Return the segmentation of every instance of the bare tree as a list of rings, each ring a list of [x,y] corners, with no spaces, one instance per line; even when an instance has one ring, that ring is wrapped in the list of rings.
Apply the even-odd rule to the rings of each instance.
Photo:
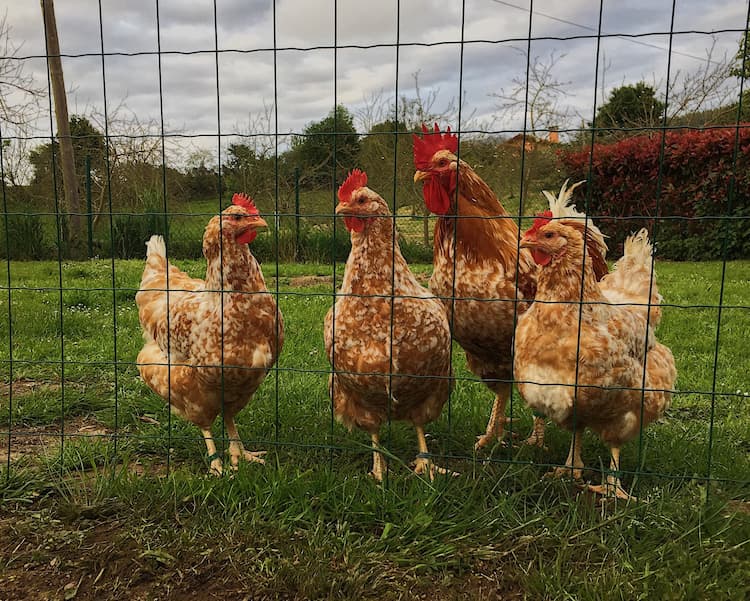
[[[529,62],[528,83],[525,75],[517,75],[512,80],[512,86],[507,90],[503,88],[490,96],[498,100],[497,107],[500,112],[499,117],[505,120],[515,120],[526,116],[527,130],[536,136],[540,130],[547,131],[558,129],[566,125],[571,116],[570,108],[562,105],[561,100],[565,97],[567,87],[571,82],[557,79],[554,72],[556,66],[566,55],[553,52],[545,59],[536,56],[529,60],[526,49],[514,48]]]
[[[734,100],[735,86],[728,85],[730,81],[733,61],[725,53],[720,57],[715,57],[716,44],[717,40],[713,37],[712,45],[706,50],[706,58],[699,68],[691,72],[676,71],[670,82],[669,88],[670,94],[667,106],[667,124],[672,124],[678,119],[712,109],[716,109]],[[699,125],[708,125],[713,124],[713,120],[722,118],[720,113],[707,113],[703,116],[707,120]],[[658,83],[657,87],[661,88],[664,84]]]
[[[0,89],[0,117],[3,140],[3,170],[6,181],[12,186],[17,186],[28,182],[31,172],[31,167],[28,160],[29,142],[28,138],[33,132],[35,123],[41,111],[40,100],[44,95],[44,89],[37,85],[32,74],[25,71],[23,59],[19,56],[23,44],[15,44],[12,38],[12,27],[7,23],[7,10],[0,20]]]

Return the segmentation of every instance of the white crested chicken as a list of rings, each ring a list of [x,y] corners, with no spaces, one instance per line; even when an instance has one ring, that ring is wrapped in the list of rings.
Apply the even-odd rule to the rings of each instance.
[[[373,448],[372,477],[381,482],[387,467],[379,445],[379,428],[389,419],[410,421],[416,429],[419,451],[415,464],[415,472],[434,478],[436,473],[449,473],[430,460],[423,425],[438,418],[449,395],[451,385],[450,336],[448,321],[442,304],[418,282],[401,254],[391,213],[382,197],[368,187],[366,173],[354,169],[339,189],[336,214],[342,216],[351,236],[351,247],[338,299],[325,318],[325,347],[333,369],[329,384],[335,415],[347,428],[358,427],[370,434]]]
[[[206,280],[194,279],[167,262],[164,239],[153,235],[147,244],[147,259],[136,301],[146,343],[136,359],[140,375],[150,388],[169,403],[171,411],[199,427],[205,440],[211,472],[222,474],[222,460],[217,452],[211,429],[216,418],[222,411],[230,443],[229,450],[232,467],[237,469],[240,459],[262,463],[265,451],[251,452],[245,450],[236,429],[234,418],[246,405],[276,361],[283,343],[283,320],[272,295],[267,290],[260,266],[247,246],[256,237],[258,229],[268,227],[250,198],[235,193],[232,205],[209,221],[203,237],[203,253],[207,261]]]
[[[519,250],[519,228],[490,188],[467,163],[457,158],[458,138],[448,130],[442,135],[437,124],[432,133],[423,125],[423,138],[414,134],[413,151],[416,170],[414,182],[424,182],[423,192],[425,203],[429,211],[438,216],[434,233],[433,271],[429,284],[430,290],[442,300],[448,311],[454,338],[465,351],[469,370],[485,383],[496,395],[485,434],[478,437],[476,448],[481,448],[503,438],[506,406],[512,392],[512,342],[516,320],[529,306],[536,289],[537,268],[527,250]],[[541,447],[544,443],[545,419],[540,415],[535,415],[533,431],[527,442]]]
[[[633,498],[623,489],[620,478],[620,447],[640,434],[641,429],[661,416],[668,407],[676,378],[675,362],[670,349],[656,341],[654,329],[660,320],[660,297],[652,270],[652,247],[645,228],[627,239],[623,256],[615,265],[613,271],[597,282],[596,272],[603,267],[606,248],[602,235],[586,216],[569,205],[571,192],[563,190],[557,199],[548,194],[551,210],[541,214],[521,240],[521,246],[530,250],[540,268],[535,303],[519,318],[515,346],[515,372],[520,392],[528,405],[546,415],[558,425],[574,432],[566,467],[555,470],[556,475],[572,474],[577,480],[582,477],[581,443],[584,429],[592,429],[610,449],[611,461],[602,486],[588,486],[595,492],[626,499]]]

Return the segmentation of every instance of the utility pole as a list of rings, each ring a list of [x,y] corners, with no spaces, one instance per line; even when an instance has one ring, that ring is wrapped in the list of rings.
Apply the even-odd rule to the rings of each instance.
[[[47,45],[48,64],[54,103],[64,189],[65,193],[65,205],[70,216],[72,237],[76,240],[80,240],[81,228],[80,203],[75,172],[74,154],[70,129],[67,102],[56,22],[54,4],[54,0],[40,0],[44,22]]]

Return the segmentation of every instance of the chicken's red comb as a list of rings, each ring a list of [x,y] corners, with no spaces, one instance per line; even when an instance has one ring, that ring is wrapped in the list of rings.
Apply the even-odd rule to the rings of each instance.
[[[533,223],[531,228],[526,231],[525,235],[533,234],[552,220],[553,216],[552,212],[549,210],[537,214],[537,216]]]
[[[446,133],[441,134],[439,126],[436,122],[434,125],[434,132],[430,132],[426,125],[422,124],[423,138],[413,133],[413,148],[414,164],[417,169],[424,170],[429,168],[431,159],[438,150],[448,150],[455,154],[458,149],[458,139],[456,135],[451,133],[450,127],[446,128]]]
[[[235,193],[232,198],[232,204],[239,206],[243,208],[251,215],[258,215],[259,211],[255,205],[253,200],[244,193]]]
[[[367,174],[359,169],[353,169],[349,174],[347,178],[340,186],[338,190],[338,195],[339,201],[346,204],[351,201],[351,196],[354,190],[363,187],[367,185]]]

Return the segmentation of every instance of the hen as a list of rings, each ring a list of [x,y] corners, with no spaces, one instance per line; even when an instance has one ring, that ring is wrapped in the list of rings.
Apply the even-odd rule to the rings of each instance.
[[[325,318],[325,347],[333,372],[328,385],[336,417],[351,429],[354,425],[370,434],[373,448],[373,465],[371,473],[378,481],[382,480],[386,467],[384,458],[379,451],[379,429],[387,419],[409,421],[416,427],[419,449],[415,469],[418,474],[426,473],[433,479],[436,472],[447,473],[430,462],[423,425],[438,418],[449,395],[451,384],[449,324],[442,305],[415,278],[402,255],[397,240],[392,216],[385,201],[367,186],[367,174],[355,169],[339,188],[336,214],[342,216],[350,233],[352,246],[346,265],[339,298]]]
[[[527,309],[536,289],[537,268],[527,250],[518,251],[519,235],[518,226],[489,187],[468,164],[457,158],[458,139],[449,129],[442,135],[436,123],[434,134],[423,126],[424,137],[414,136],[415,182],[424,181],[423,195],[427,208],[438,217],[434,234],[433,272],[429,285],[432,292],[442,299],[448,311],[455,339],[465,351],[469,369],[483,381],[496,395],[486,432],[477,439],[476,447],[480,448],[503,436],[506,406],[512,391],[512,341],[517,317]],[[542,416],[535,416],[533,434],[527,442],[543,447],[545,421]]]
[[[627,499],[632,497],[622,488],[619,475],[621,446],[638,435],[641,429],[661,416],[668,406],[676,377],[675,361],[670,350],[655,340],[654,329],[660,319],[660,297],[652,271],[652,247],[645,229],[627,239],[623,256],[616,264],[613,271],[597,283],[596,272],[604,262],[603,254],[606,250],[601,233],[584,215],[568,205],[569,195],[562,193],[558,199],[548,195],[553,210],[542,214],[522,238],[520,246],[530,249],[535,261],[541,266],[535,302],[519,319],[516,333],[515,372],[521,394],[528,404],[548,416],[557,424],[574,432],[566,467],[556,470],[558,475],[571,474],[579,480],[582,475],[581,443],[584,429],[591,428],[611,449],[611,461],[604,485],[588,487],[596,492]]]
[[[251,199],[235,193],[232,205],[210,220],[203,236],[203,253],[207,261],[206,281],[192,278],[168,263],[163,238],[153,235],[147,244],[147,259],[136,301],[146,342],[137,359],[140,374],[149,387],[169,402],[171,410],[201,428],[207,448],[211,470],[216,473],[222,473],[222,461],[216,449],[211,430],[214,420],[222,410],[230,443],[229,449],[232,467],[236,469],[241,458],[262,463],[264,451],[250,452],[245,450],[237,432],[234,417],[248,402],[274,364],[283,345],[283,320],[272,296],[267,290],[261,269],[247,246],[256,236],[259,228],[267,227]]]

